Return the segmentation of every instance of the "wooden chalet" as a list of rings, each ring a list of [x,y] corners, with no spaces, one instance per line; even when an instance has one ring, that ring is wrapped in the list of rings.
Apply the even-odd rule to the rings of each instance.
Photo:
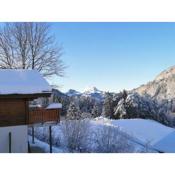
[[[42,123],[50,121],[54,121],[58,122],[60,117],[59,112],[60,108],[48,109],[30,109],[29,106],[29,101],[31,101],[40,97],[50,97],[52,92],[52,90],[48,83],[46,81],[37,71],[33,70],[23,70],[5,69],[1,69],[0,72],[0,126],[8,126],[25,125],[29,125],[37,123]]]

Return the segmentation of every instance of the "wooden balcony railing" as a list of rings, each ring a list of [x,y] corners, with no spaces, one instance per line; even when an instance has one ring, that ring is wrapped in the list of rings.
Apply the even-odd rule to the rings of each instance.
[[[60,121],[59,110],[60,109],[35,109],[30,111],[29,112],[29,124],[45,123],[46,122],[58,122]]]

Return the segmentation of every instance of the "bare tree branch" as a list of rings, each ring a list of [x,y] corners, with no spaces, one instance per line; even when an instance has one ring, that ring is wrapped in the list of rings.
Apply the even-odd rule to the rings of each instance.
[[[31,23],[6,23],[0,31],[0,68],[7,69],[5,68],[16,69],[35,69],[39,71],[43,76],[48,77],[55,75],[59,76],[63,76],[65,67],[60,57],[62,56],[62,47],[58,46],[53,35],[52,36],[50,31],[51,27],[48,23]]]

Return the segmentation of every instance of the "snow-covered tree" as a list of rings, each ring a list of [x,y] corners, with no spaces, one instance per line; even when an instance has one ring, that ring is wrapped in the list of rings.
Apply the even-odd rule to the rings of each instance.
[[[93,107],[92,112],[91,113],[93,118],[99,117],[101,115],[99,107],[96,103]]]
[[[68,109],[67,114],[67,118],[70,119],[74,120],[82,118],[81,117],[81,113],[78,106],[73,102],[71,102]]]
[[[128,94],[126,90],[124,89],[122,93],[121,92],[122,96],[123,100],[124,98],[124,101],[126,101]]]
[[[84,96],[81,96],[77,99],[79,103],[80,110],[83,112],[91,113],[93,107],[95,103],[95,100],[93,98]]]
[[[111,93],[107,92],[106,94],[105,92],[105,97],[103,107],[102,115],[106,117],[112,118],[114,113],[113,102],[113,95]]]
[[[81,115],[81,119],[88,119],[92,118],[92,117],[91,113],[86,112],[82,112]]]
[[[69,152],[86,152],[87,147],[87,143],[86,143],[89,138],[88,136],[89,132],[89,120],[85,119],[83,120],[71,120],[73,121],[67,120],[63,121],[61,125],[61,130],[63,134],[64,146],[68,148]]]
[[[129,94],[126,99],[122,98],[119,102],[116,108],[115,113],[116,117],[119,118],[152,118],[157,116],[157,113],[158,109],[156,105],[156,103],[149,98],[140,96],[139,94],[135,93],[131,94]]]
[[[152,119],[158,121],[164,124],[168,125],[169,122],[168,121],[166,110],[165,111],[164,106],[161,106],[154,100],[147,95],[143,96],[141,96],[137,93],[130,93],[124,101],[123,97],[119,102],[115,109],[115,111],[114,116],[117,118],[135,118]]]
[[[96,151],[95,149],[94,152],[105,153],[129,153],[134,151],[134,147],[132,143],[131,145],[130,139],[131,141],[132,137],[125,133],[120,130],[119,128],[115,127],[107,126],[103,126],[103,127],[96,131],[96,137],[93,139],[97,140],[94,142],[97,143]]]

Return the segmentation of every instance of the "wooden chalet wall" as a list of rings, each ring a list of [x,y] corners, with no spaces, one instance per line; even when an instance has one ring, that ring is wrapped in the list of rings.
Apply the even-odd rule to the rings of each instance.
[[[6,126],[21,125],[26,124],[28,121],[28,115],[27,100],[25,99],[0,99],[0,126]]]
[[[49,122],[60,122],[60,109],[37,109],[33,110],[29,109],[29,107],[28,103],[30,99],[28,98],[16,98],[12,97],[14,98],[0,98],[0,127],[5,126],[12,126],[33,124]]]

